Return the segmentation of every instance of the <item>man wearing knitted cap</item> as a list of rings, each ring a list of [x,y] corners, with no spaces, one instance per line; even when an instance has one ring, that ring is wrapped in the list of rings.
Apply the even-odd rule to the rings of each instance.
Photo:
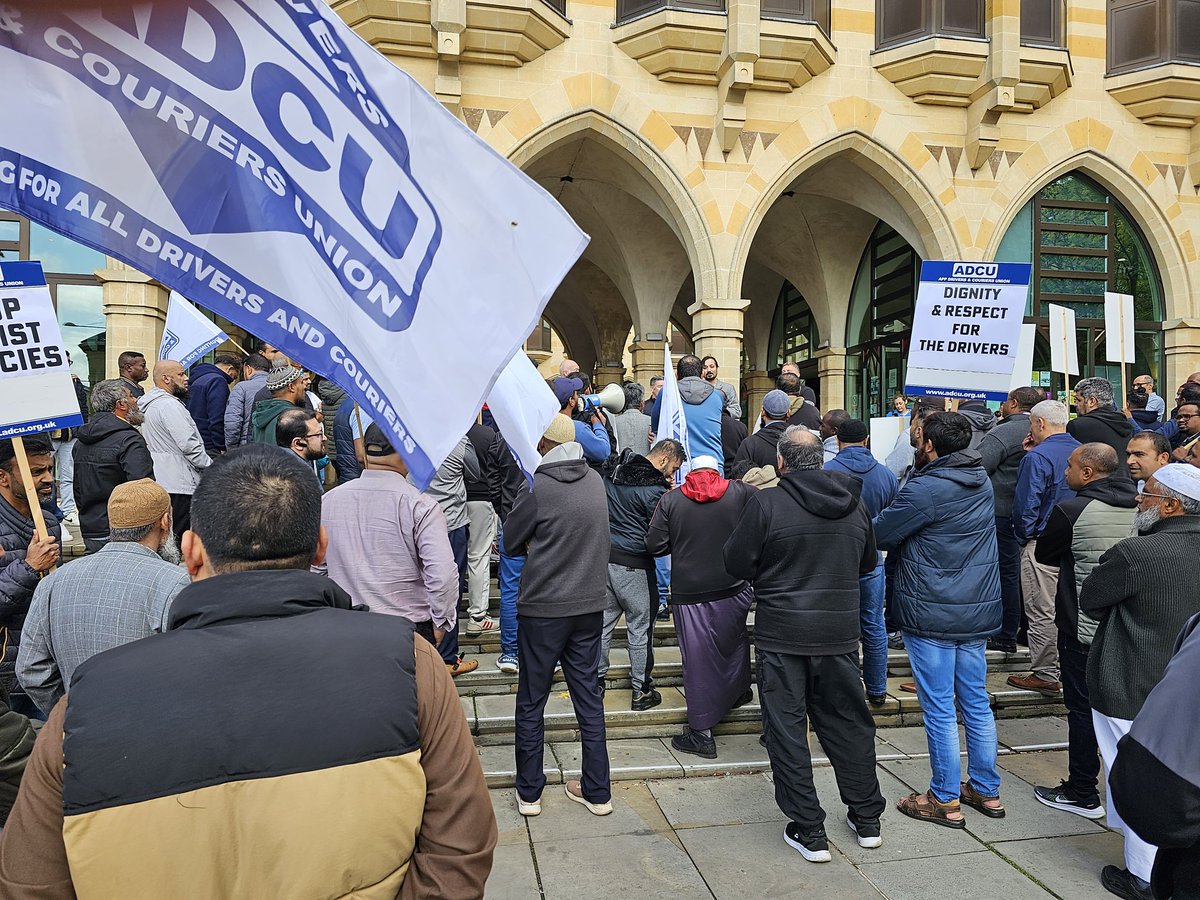
[[[778,442],[787,426],[791,401],[788,395],[781,390],[775,389],[766,394],[762,402],[759,428],[742,442],[734,458],[734,463],[746,460],[751,461],[755,467],[775,466]]]
[[[1150,693],[1162,677],[1183,624],[1200,610],[1200,594],[1191,587],[1190,568],[1200,556],[1200,467],[1170,463],[1150,476],[1139,494],[1133,522],[1137,535],[1120,541],[1107,550],[1082,585],[1078,598],[1081,612],[1099,621],[1087,660],[1087,685],[1097,743],[1107,772],[1111,772],[1119,740],[1127,733]],[[1125,898],[1151,900],[1150,881],[1156,850],[1122,822],[1109,793],[1107,827],[1124,831],[1124,869],[1106,865],[1100,881],[1109,892]]]
[[[172,599],[191,581],[180,564],[180,552],[172,531],[170,496],[161,486],[148,478],[116,485],[108,500],[109,542],[92,555],[75,560],[43,579],[35,590],[17,661],[17,678],[38,707],[47,714],[69,688],[76,667],[95,654],[164,630]]]
[[[562,414],[555,416],[538,445],[543,458],[534,475],[533,489],[516,501],[504,525],[503,551],[510,556],[526,555],[518,599],[518,646],[520,663],[515,715],[516,799],[520,815],[539,816],[544,786],[544,713],[557,663],[561,663],[579,727],[582,750],[582,777],[565,784],[566,795],[598,816],[612,813],[610,775],[605,732],[603,701],[597,676],[606,596],[606,572],[609,556],[609,513],[603,481],[586,463],[571,420]]]
[[[303,401],[306,395],[306,381],[303,371],[293,366],[283,366],[271,370],[267,377],[266,389],[270,395],[269,399],[258,400],[255,404],[252,415],[252,442],[275,446],[277,442],[276,430],[279,417],[288,410],[303,406]]]

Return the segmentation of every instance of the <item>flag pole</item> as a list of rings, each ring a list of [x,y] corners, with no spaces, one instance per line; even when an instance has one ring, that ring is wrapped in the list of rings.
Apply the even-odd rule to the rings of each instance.
[[[362,424],[360,405],[356,401],[354,404],[354,412],[360,434],[360,438],[363,442],[363,470],[369,469],[368,457],[365,448],[365,430]]]

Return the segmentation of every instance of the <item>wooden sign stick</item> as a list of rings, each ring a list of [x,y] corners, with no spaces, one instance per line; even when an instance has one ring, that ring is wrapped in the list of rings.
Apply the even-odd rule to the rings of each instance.
[[[369,469],[369,460],[365,448],[365,430],[362,424],[360,405],[355,402],[354,407],[354,412],[363,446],[363,470]]]
[[[1127,403],[1128,390],[1127,385],[1126,345],[1124,325],[1124,317],[1125,303],[1122,301],[1119,305],[1120,329],[1120,347],[1121,369],[1122,402],[1119,407],[1123,408]]]
[[[12,438],[14,453],[25,490],[35,528],[35,533],[39,539],[46,540],[50,537],[46,524],[43,511],[32,475],[22,437],[18,436]],[[52,566],[49,571],[54,572],[58,566]]]

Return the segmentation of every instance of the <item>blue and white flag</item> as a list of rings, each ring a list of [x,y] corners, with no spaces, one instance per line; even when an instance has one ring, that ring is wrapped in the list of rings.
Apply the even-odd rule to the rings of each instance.
[[[228,335],[214,322],[201,313],[176,291],[172,291],[170,295],[167,316],[158,356],[159,360],[175,360],[180,362],[185,369],[190,367],[193,363],[228,339]]]
[[[487,398],[487,404],[500,431],[532,487],[533,474],[540,463],[540,456],[537,451],[538,443],[560,408],[553,392],[524,352],[518,351],[497,378]]]
[[[659,396],[659,427],[655,436],[656,440],[673,439],[681,444],[684,451],[685,461],[675,475],[676,486],[682,484],[691,467],[691,456],[685,415],[681,396],[679,392],[675,369],[672,361],[669,343],[664,343],[664,379]]]
[[[497,374],[532,332],[550,295],[583,251],[587,238],[554,199],[481,140],[400,69],[359,39],[322,0],[191,0],[60,4],[7,0],[0,23],[0,204],[124,261],[284,351],[301,365],[340,384],[391,436],[418,484],[425,485],[471,423]]]

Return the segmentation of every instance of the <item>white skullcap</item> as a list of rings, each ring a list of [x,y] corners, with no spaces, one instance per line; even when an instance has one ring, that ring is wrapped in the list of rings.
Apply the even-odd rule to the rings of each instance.
[[[717,459],[709,455],[700,455],[692,458],[691,463],[691,471],[702,469],[706,469],[719,470]]]
[[[1152,476],[1158,484],[1193,500],[1200,501],[1200,468],[1186,463],[1172,463],[1162,467]]]

